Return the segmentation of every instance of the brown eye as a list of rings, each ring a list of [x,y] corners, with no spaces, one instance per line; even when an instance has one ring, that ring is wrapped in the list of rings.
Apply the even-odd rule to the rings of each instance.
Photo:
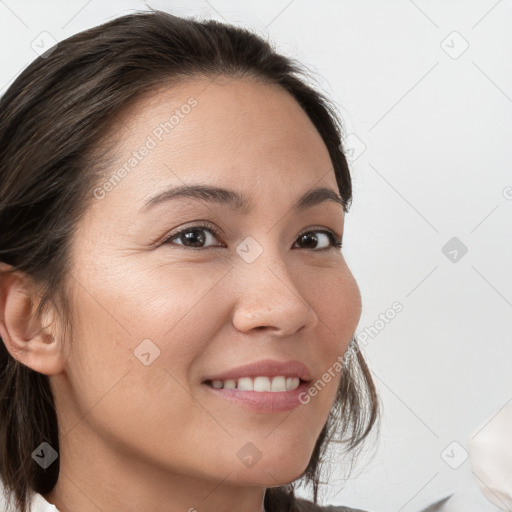
[[[178,245],[190,249],[205,249],[219,247],[223,245],[212,245],[211,242],[219,237],[221,233],[210,223],[188,226],[180,229],[170,234],[161,244]],[[318,252],[334,248],[340,249],[342,246],[342,240],[335,235],[332,231],[324,229],[312,230],[302,233],[297,239],[302,249],[309,249]],[[320,243],[320,248],[317,247]]]
[[[321,230],[312,230],[299,235],[298,240],[307,246],[303,248],[319,251],[327,250],[331,248],[335,248],[340,249],[342,246],[342,240],[337,238],[334,233],[328,230],[323,229]],[[318,243],[323,244],[323,248],[318,249],[315,248]],[[320,233],[320,236],[318,236],[314,233]]]
[[[219,247],[219,245],[208,245],[221,234],[210,224],[199,224],[197,225],[189,226],[181,229],[171,234],[163,241],[162,245],[167,244],[173,244],[182,246],[185,248],[196,249],[200,249],[212,247]],[[177,240],[182,242],[180,243],[176,243]]]

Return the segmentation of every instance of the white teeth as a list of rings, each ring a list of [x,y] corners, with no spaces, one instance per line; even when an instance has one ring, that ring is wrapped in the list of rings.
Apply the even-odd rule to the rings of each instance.
[[[262,377],[258,377],[254,378],[253,386],[253,390],[256,391],[271,391],[271,383],[269,378],[261,376]],[[250,381],[252,380],[250,379],[246,379]],[[240,379],[239,382],[240,384]]]
[[[286,386],[286,381],[285,377],[279,376],[273,378],[271,385],[271,390],[274,391],[286,391],[287,387]]]
[[[225,381],[224,380],[223,387],[226,389],[235,389],[236,387],[236,381],[232,379],[229,379]],[[223,382],[221,381],[220,381],[221,383]]]
[[[237,385],[237,389],[244,390],[253,390],[254,388],[252,379],[248,377],[244,377],[246,378],[242,378],[238,379]]]
[[[254,378],[244,377],[237,380],[232,379],[228,379],[224,381],[220,380],[212,380],[212,387],[219,389],[235,389],[262,392],[281,392],[294,390],[300,385],[300,379],[296,377],[291,377],[277,376],[270,379],[269,377],[259,376]]]
[[[300,383],[300,379],[298,378],[292,378],[290,377],[286,379],[286,389],[288,390],[292,390],[296,389],[299,385]]]

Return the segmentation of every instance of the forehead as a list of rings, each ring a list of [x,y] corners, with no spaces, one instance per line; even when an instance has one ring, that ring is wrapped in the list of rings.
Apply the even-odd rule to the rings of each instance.
[[[328,185],[337,190],[334,172],[326,146],[310,119],[291,95],[279,86],[263,83],[247,78],[240,79],[218,77],[192,80],[159,88],[141,97],[118,115],[110,137],[114,163],[103,179],[113,184],[105,198],[109,201],[124,201],[128,198],[137,210],[156,192],[170,185],[209,184],[234,188],[257,197],[261,193],[275,195],[276,191],[286,199],[289,194],[291,202],[309,188]]]

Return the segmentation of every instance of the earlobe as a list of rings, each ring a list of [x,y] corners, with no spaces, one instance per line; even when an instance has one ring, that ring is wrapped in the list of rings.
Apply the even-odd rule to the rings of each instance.
[[[59,373],[63,370],[61,348],[55,339],[55,334],[39,320],[35,316],[35,295],[28,276],[18,272],[8,273],[1,272],[0,277],[0,335],[7,349],[13,358],[37,372],[49,375]]]

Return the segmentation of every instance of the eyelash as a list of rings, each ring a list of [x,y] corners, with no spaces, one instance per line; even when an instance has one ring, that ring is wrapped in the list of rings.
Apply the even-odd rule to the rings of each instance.
[[[190,226],[185,227],[176,232],[172,233],[164,239],[161,245],[169,244],[181,235],[190,231],[191,231],[204,229],[210,231],[217,239],[222,235],[216,227],[209,223],[205,222]],[[312,232],[323,233],[329,236],[331,243],[330,247],[319,249],[310,249],[314,252],[320,252],[335,248],[339,250],[342,248],[342,239],[337,237],[335,233],[330,230],[323,228],[315,229],[313,228],[298,235],[298,238],[304,235]],[[217,248],[220,246],[212,246],[203,248],[197,247],[188,247],[178,244],[182,248],[195,251],[203,251],[209,249]]]

